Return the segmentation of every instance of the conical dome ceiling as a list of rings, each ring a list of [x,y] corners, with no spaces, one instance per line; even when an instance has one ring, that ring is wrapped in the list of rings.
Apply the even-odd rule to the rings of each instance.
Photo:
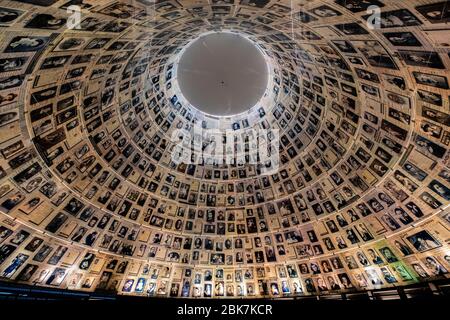
[[[326,294],[400,286],[449,277],[449,146],[450,139],[448,1],[412,0],[408,1],[366,0],[289,1],[249,0],[208,1],[0,0],[0,275],[4,281],[91,292],[105,290],[127,295],[171,297],[275,297]],[[209,36],[232,38],[226,47],[219,41],[226,52],[220,60],[207,48],[195,48],[195,43]],[[266,162],[256,151],[255,134],[270,157]],[[183,64],[191,48],[194,65]],[[232,52],[243,59],[226,62]]]

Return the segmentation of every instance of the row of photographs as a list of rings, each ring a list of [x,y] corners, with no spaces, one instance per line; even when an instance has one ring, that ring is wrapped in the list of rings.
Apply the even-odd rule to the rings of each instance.
[[[282,4],[277,1],[263,0],[243,0],[236,4],[234,0],[212,0],[211,3],[199,1],[157,1],[139,0],[132,4],[115,1],[84,1],[79,5],[83,9],[107,15],[119,19],[131,19],[142,20],[156,12],[166,19],[173,20],[180,19],[183,15],[179,12],[185,7],[195,13],[211,10],[214,12],[220,12],[229,13],[234,9],[238,12],[241,10],[246,11],[250,8],[260,9],[272,13],[265,18],[268,19],[275,19],[280,16],[288,14],[294,9],[291,4]],[[304,22],[314,22],[321,18],[334,18],[344,15],[341,11],[336,8],[355,14],[366,13],[371,6],[375,6],[382,9],[391,5],[380,0],[367,0],[362,2],[355,0],[337,0],[325,5],[320,5],[313,2],[297,13],[300,19]],[[428,4],[415,6],[415,10],[430,23],[442,23],[448,21],[448,16],[437,14],[447,9],[444,1]],[[58,8],[64,9],[73,4],[78,4],[78,1],[63,1],[63,4],[56,0],[16,0],[15,2],[46,7],[55,7],[59,3]],[[402,20],[396,22],[397,25],[406,24],[415,26],[421,24],[421,21],[405,9],[406,12],[395,13]],[[386,13],[382,21],[382,25],[392,26],[394,23]]]
[[[424,236],[424,231],[412,236],[419,243],[430,248],[417,254],[410,253],[400,258],[390,249],[387,241],[382,241],[368,247],[335,255],[318,260],[288,261],[284,264],[271,264],[243,265],[235,267],[211,265],[200,265],[196,267],[188,267],[175,264],[153,263],[143,261],[112,258],[102,253],[93,252],[56,242],[33,239],[29,241],[20,228],[12,233],[9,225],[2,225],[0,249],[1,278],[5,280],[15,280],[36,285],[43,285],[80,290],[109,290],[124,294],[193,297],[204,297],[269,295],[276,296],[295,294],[313,294],[386,287],[446,277],[450,263],[450,256],[436,245],[436,241]],[[255,283],[266,282],[267,290],[253,290]],[[14,249],[23,245],[22,251]]]
[[[304,230],[294,229],[252,236],[242,236],[214,238],[207,235],[203,236],[183,236],[159,231],[151,232],[136,228],[130,229],[123,224],[120,228],[113,222],[110,227],[105,230],[100,238],[99,231],[84,229],[75,229],[73,224],[68,223],[57,235],[62,238],[69,240],[72,245],[95,248],[100,251],[143,259],[148,259],[187,264],[236,265],[283,261],[325,256],[341,251],[363,246],[374,241],[375,235],[369,232],[364,222],[352,228],[348,228],[342,234],[330,227],[330,232],[322,225],[318,224]],[[449,214],[446,214],[430,228],[419,231],[412,230],[393,242],[395,250],[387,247],[382,250],[385,259],[397,260],[397,255],[405,257],[415,253],[419,253],[446,246],[446,240],[445,235],[448,231]],[[1,227],[2,241],[11,236],[11,243],[5,247],[3,262],[19,246],[30,240],[33,245],[27,247],[29,251],[34,251],[45,241],[39,236],[32,236],[31,232],[21,229],[14,232],[11,228]],[[46,245],[41,248],[42,261],[54,250]],[[60,253],[59,260],[68,248],[61,247],[56,252]],[[333,220],[328,220],[327,227],[334,226]],[[73,232],[72,238],[67,237]],[[53,231],[47,227],[46,231]]]
[[[160,226],[161,225],[163,220],[157,216],[153,218],[153,222],[156,226]],[[205,203],[210,206],[212,206],[213,205],[215,201],[213,196],[209,196],[210,200]],[[314,210],[320,213],[321,208],[320,204],[319,206],[314,207],[318,209],[316,209]],[[110,207],[113,208],[116,206],[112,203],[114,201],[111,201]],[[290,207],[288,203],[287,204],[283,204],[283,207],[287,207],[288,208]],[[251,219],[249,223],[253,225],[254,224]],[[208,201],[208,197],[206,194],[205,196],[207,197],[205,197]],[[327,208],[330,206],[325,206],[325,202],[324,204],[325,208]],[[390,224],[395,226],[395,223],[392,223]],[[243,203],[243,205],[247,205],[247,203]],[[272,210],[268,210],[270,214],[271,211]],[[289,211],[291,210],[287,209],[285,209]],[[66,164],[65,164],[66,166],[68,165]],[[32,186],[34,184],[33,182]],[[116,203],[118,202],[116,201],[115,201]],[[221,227],[222,229],[224,228],[222,227]],[[135,215],[134,213],[133,216]]]

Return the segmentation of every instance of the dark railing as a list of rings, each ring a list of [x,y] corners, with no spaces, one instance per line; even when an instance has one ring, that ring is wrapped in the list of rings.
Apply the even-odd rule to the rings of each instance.
[[[272,300],[287,299],[303,301],[325,301],[332,300],[337,301],[341,300],[352,301],[368,301],[373,300],[377,301],[386,300],[412,300],[435,299],[443,298],[448,299],[450,296],[450,281],[448,279],[439,281],[422,283],[401,287],[386,288],[382,289],[322,295],[313,295],[295,296],[279,298],[267,298]],[[86,292],[70,290],[41,287],[0,281],[0,300],[18,300],[35,300],[33,301],[46,300],[85,301],[93,300],[110,301],[120,301],[129,300],[135,302],[144,301],[150,299],[172,299],[170,298],[154,298],[138,296],[128,296],[120,295],[110,292]]]

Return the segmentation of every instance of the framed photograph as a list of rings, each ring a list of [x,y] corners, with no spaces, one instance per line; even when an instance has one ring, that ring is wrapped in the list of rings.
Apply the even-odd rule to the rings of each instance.
[[[363,1],[355,0],[335,0],[335,3],[354,13],[366,11],[371,6],[376,6],[380,8],[384,7],[384,5],[381,1],[375,0],[367,0]]]
[[[29,52],[38,51],[44,49],[49,41],[49,37],[26,36],[16,36],[11,40],[9,44],[6,48],[4,52],[10,53],[17,52]]]
[[[424,73],[415,71],[412,72],[416,82],[419,84],[433,87],[443,89],[449,89],[447,78],[445,76],[441,76],[437,75]]]
[[[381,44],[380,42],[371,40],[365,41],[351,41],[354,47],[358,49],[364,56],[367,60],[371,66],[376,67],[390,69],[399,70],[392,58],[386,50]]]
[[[42,29],[57,30],[65,26],[67,21],[65,18],[59,18],[54,16],[50,14],[35,14],[32,19],[28,21],[25,25],[25,28],[38,29]]]
[[[423,24],[412,12],[407,9],[401,9],[399,10],[389,11],[385,11],[381,13],[380,20],[380,24],[381,28],[395,28],[413,26],[418,26]],[[367,20],[372,16],[369,15],[364,15],[363,18]]]
[[[57,0],[13,0],[15,1],[24,3],[29,4],[31,4],[39,6],[48,7],[59,1]]]
[[[0,59],[0,73],[3,72],[9,72],[22,70],[26,65],[26,64],[29,59],[29,57],[25,56],[24,57],[20,57],[6,58]]]
[[[428,231],[424,230],[416,233],[410,236],[407,236],[406,239],[412,244],[414,248],[420,252],[422,252],[437,248],[441,246],[441,243],[434,238]]]
[[[411,66],[439,69],[446,69],[441,59],[439,54],[435,52],[421,51],[404,51],[400,50],[399,53],[402,58],[405,62],[407,64]]]
[[[448,3],[445,1],[419,6],[415,8],[416,10],[430,22],[434,24],[441,23],[448,23],[450,20],[450,9]]]
[[[9,25],[13,23],[22,15],[23,15],[24,11],[11,8],[4,7],[0,7],[0,25]]]
[[[392,45],[402,47],[421,47],[422,45],[420,41],[417,38],[412,32],[391,32],[387,33],[383,33],[383,35]]]

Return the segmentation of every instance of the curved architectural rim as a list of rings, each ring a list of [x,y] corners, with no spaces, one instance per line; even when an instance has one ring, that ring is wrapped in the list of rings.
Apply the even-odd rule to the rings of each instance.
[[[265,53],[256,42],[252,40],[246,35],[242,33],[234,31],[228,30],[223,30],[219,31],[211,31],[203,33],[192,39],[183,47],[177,55],[175,59],[175,81],[177,89],[177,94],[185,100],[190,106],[199,112],[206,116],[217,119],[227,119],[241,116],[250,113],[253,109],[259,105],[265,96],[267,96],[269,88],[270,88],[273,81],[273,77],[271,71],[271,65],[270,61]],[[230,34],[237,35],[250,42],[259,52],[265,61],[266,70],[267,74],[267,78],[266,89],[262,95],[253,106],[244,111],[238,113],[226,115],[221,115],[213,114],[206,112],[202,110],[198,107],[194,105],[186,98],[181,89],[178,80],[178,67],[182,57],[188,48],[189,48],[197,41],[203,37],[213,34],[217,34],[218,33],[226,33]]]

